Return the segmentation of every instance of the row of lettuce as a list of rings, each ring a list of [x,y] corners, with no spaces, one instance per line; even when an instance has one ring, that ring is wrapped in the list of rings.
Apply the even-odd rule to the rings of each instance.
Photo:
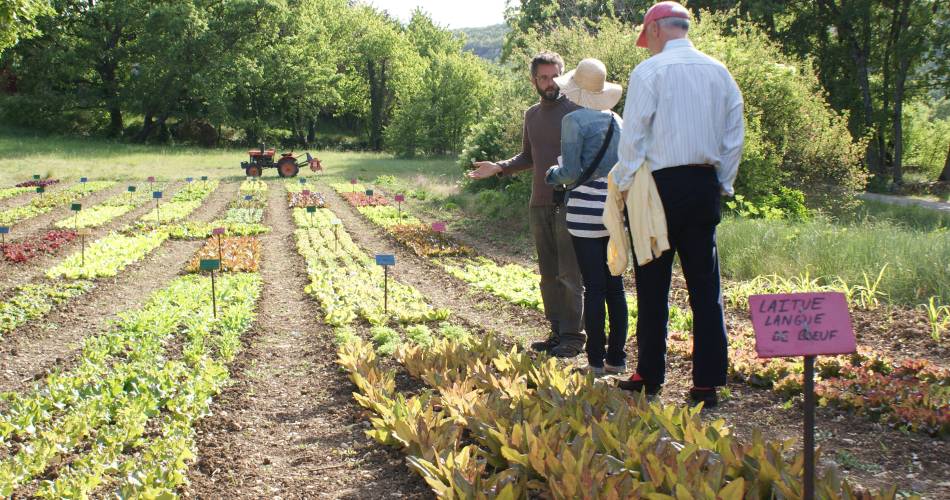
[[[356,402],[372,412],[370,437],[404,451],[411,469],[417,472],[440,498],[627,498],[666,495],[682,498],[742,498],[748,495],[801,497],[802,460],[789,443],[772,442],[757,436],[748,444],[734,439],[722,421],[703,423],[697,409],[678,408],[640,400],[631,402],[621,391],[576,372],[553,359],[531,355],[488,334],[478,338],[449,320],[450,311],[437,310],[414,287],[390,282],[398,296],[390,313],[383,312],[378,266],[355,245],[332,210],[314,207],[294,209],[298,250],[306,261],[311,281],[307,291],[319,301],[327,322],[335,326],[339,361],[356,387]],[[831,498],[892,497],[894,492],[857,492],[830,470],[819,479],[819,493]],[[396,390],[396,374],[405,372],[424,388],[411,394]],[[360,277],[340,281],[334,273]]]
[[[821,404],[848,410],[897,427],[941,437],[950,435],[950,370],[923,359],[892,359],[859,346],[858,353],[848,356],[821,357],[816,390]],[[484,256],[470,257],[471,250],[416,218],[403,206],[394,208],[389,198],[377,189],[367,189],[367,185],[338,183],[330,186],[370,221],[383,228],[398,241],[453,276],[477,288],[511,303],[542,311],[539,285],[540,278],[535,272],[516,264],[501,264]],[[802,394],[803,366],[799,359],[759,359],[756,354],[753,333],[747,319],[749,295],[809,291],[842,291],[851,307],[860,310],[873,310],[881,306],[877,285],[881,277],[869,278],[864,285],[845,288],[834,285],[824,285],[814,278],[804,275],[798,278],[762,277],[748,282],[726,283],[724,293],[728,313],[737,318],[742,326],[733,330],[730,336],[730,376],[732,380],[772,389],[784,397],[793,398]],[[692,328],[692,316],[689,309],[672,304],[670,310],[671,352],[685,358],[692,356],[692,344],[689,334]],[[628,298],[631,328],[635,328],[637,312],[634,301]],[[425,236],[418,238],[405,238],[409,230],[422,232]]]
[[[228,380],[228,366],[241,347],[240,337],[251,325],[262,286],[260,275],[245,271],[258,268],[259,261],[250,265],[242,254],[239,266],[223,266],[227,272],[217,277],[214,302],[210,277],[205,274],[188,274],[177,277],[155,293],[141,307],[119,314],[104,333],[86,338],[72,369],[54,370],[27,390],[2,394],[5,409],[0,416],[0,443],[6,458],[0,461],[0,494],[49,498],[85,498],[89,496],[115,496],[123,498],[171,498],[186,480],[188,467],[196,455],[195,422],[209,413],[210,402]],[[217,188],[217,181],[188,184],[169,201],[169,219],[160,225],[149,222],[154,214],[147,214],[121,232],[115,232],[90,245],[91,268],[84,266],[71,256],[48,272],[51,283],[83,283],[116,273],[167,240],[172,229]],[[258,182],[242,183],[238,200],[232,201],[224,221],[260,226],[266,201],[266,185]],[[232,249],[232,240],[249,238],[224,234],[208,238],[184,267],[190,268],[190,262],[208,257],[207,247]],[[251,204],[261,217],[245,217],[229,210],[249,208]],[[225,263],[234,261],[229,253]]]

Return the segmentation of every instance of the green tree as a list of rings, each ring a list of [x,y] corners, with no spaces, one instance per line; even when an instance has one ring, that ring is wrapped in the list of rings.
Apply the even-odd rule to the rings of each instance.
[[[31,38],[39,33],[36,27],[37,17],[54,14],[48,0],[0,0],[0,52],[15,45],[20,39]]]

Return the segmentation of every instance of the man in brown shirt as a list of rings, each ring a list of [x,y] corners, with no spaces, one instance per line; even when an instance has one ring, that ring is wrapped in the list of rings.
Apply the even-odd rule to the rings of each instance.
[[[475,163],[476,169],[468,173],[470,178],[481,179],[494,175],[510,175],[533,167],[532,191],[529,208],[529,222],[537,249],[541,278],[540,287],[546,316],[551,323],[551,335],[546,341],[532,343],[532,348],[560,357],[574,357],[584,349],[585,337],[582,326],[583,298],[582,282],[571,239],[566,223],[566,209],[555,200],[553,188],[544,181],[547,168],[556,165],[560,150],[561,124],[563,116],[580,108],[562,95],[554,79],[563,72],[564,62],[558,54],[546,52],[536,55],[531,63],[531,80],[540,95],[540,101],[525,112],[522,151],[511,159],[499,162],[481,161]]]

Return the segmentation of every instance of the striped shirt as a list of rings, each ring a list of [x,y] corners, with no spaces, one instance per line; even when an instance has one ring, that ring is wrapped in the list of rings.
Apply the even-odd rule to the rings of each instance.
[[[619,164],[613,171],[613,178],[622,191],[629,189],[638,168],[647,160],[652,171],[675,166],[694,164],[710,164],[715,167],[722,191],[726,195],[734,194],[733,186],[742,152],[744,133],[742,96],[733,78],[723,64],[695,49],[688,39],[675,39],[667,42],[662,52],[640,63],[631,74],[623,116],[624,124],[619,147]]]
[[[603,213],[607,195],[607,177],[600,177],[589,181],[569,191],[566,206],[566,219],[568,231],[572,236],[584,238],[595,238],[608,237],[609,234],[603,222]]]

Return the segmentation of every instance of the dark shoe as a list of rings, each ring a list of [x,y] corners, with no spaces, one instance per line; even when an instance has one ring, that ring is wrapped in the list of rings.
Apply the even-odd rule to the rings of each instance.
[[[537,352],[550,352],[554,347],[558,346],[560,339],[558,335],[551,335],[547,340],[534,342],[530,345],[531,349]]]
[[[717,390],[714,388],[695,388],[695,387],[689,390],[689,399],[692,406],[703,402],[703,409],[715,408],[718,404],[718,399]]]
[[[635,373],[627,380],[623,380],[618,382],[617,386],[621,389],[637,393],[643,392],[645,389],[646,396],[651,397],[658,395],[661,389],[660,384],[650,384],[645,382],[639,375]]]
[[[583,352],[582,346],[575,346],[565,343],[560,343],[549,350],[548,353],[554,357],[563,358],[573,358],[579,355]]]
[[[543,341],[538,341],[534,342],[530,345],[531,349],[537,352],[542,352],[549,353],[551,349],[552,349],[560,343],[560,337],[558,323],[555,321],[551,321],[549,337]]]

